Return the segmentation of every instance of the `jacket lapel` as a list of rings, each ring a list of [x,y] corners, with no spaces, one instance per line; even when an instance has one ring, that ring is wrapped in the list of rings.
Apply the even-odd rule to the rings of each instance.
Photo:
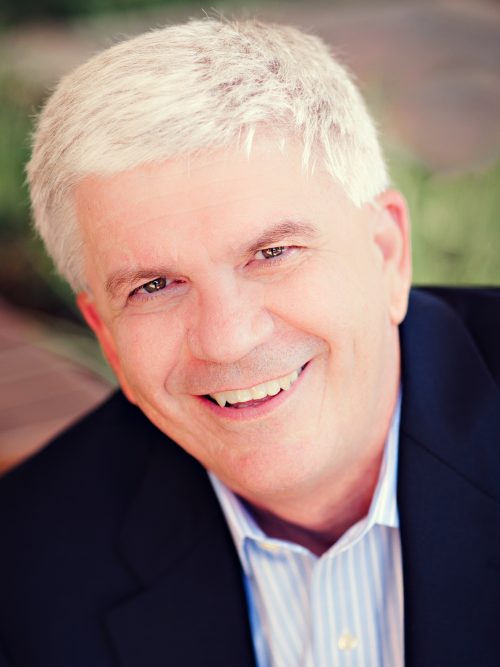
[[[107,615],[107,625],[122,667],[208,666],[227,667],[255,667],[241,570],[236,552],[208,478],[201,466],[163,435],[158,434],[159,442],[154,451],[140,491],[129,513],[122,536],[121,552],[140,583],[137,594],[126,600]]]
[[[500,401],[498,389],[466,328],[451,309],[429,295],[413,293],[410,310],[401,332],[403,383],[398,485],[404,579],[406,667],[457,666],[491,667],[500,654],[500,634],[497,629],[500,611]]]

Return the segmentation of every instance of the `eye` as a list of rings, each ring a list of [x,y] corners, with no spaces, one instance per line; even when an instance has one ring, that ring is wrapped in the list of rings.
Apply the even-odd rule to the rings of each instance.
[[[142,289],[148,293],[153,293],[163,289],[166,287],[167,283],[166,279],[164,277],[160,277],[148,282],[144,284],[140,289]]]
[[[256,259],[272,259],[281,256],[286,250],[285,246],[274,247],[266,248],[261,250],[256,253]]]
[[[131,296],[138,294],[142,294],[146,293],[149,294],[153,294],[162,290],[168,285],[168,280],[164,277],[158,277],[146,283],[135,289],[131,292]]]

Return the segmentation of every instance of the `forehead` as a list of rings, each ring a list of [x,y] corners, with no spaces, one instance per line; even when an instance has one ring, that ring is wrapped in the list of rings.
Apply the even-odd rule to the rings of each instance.
[[[87,177],[75,189],[77,215],[82,230],[87,274],[92,273],[101,284],[109,282],[109,276],[124,273],[147,274],[161,268],[167,273],[190,273],[209,259],[218,263],[239,261],[245,249],[265,238],[268,230],[290,222],[320,237],[330,226],[331,217],[346,220],[352,217],[355,208],[329,175],[319,170],[312,174],[305,173],[302,167],[302,152],[297,146],[289,146],[283,153],[274,146],[263,142],[255,145],[250,157],[237,149],[184,157],[158,164],[142,166],[108,177]],[[300,242],[302,237],[297,232],[293,240]],[[273,237],[269,245],[282,239]]]
[[[337,200],[339,206],[346,197],[330,176],[318,167],[312,175],[302,167],[302,150],[296,145],[290,144],[283,151],[277,150],[275,145],[264,141],[256,142],[249,157],[239,148],[176,158],[163,163],[146,165],[110,176],[89,176],[75,187],[75,196],[80,222],[84,224],[91,221],[93,226],[105,225],[118,219],[122,225],[137,220],[153,219],[159,214],[181,217],[185,214],[190,218],[212,212],[222,213],[226,211],[234,217],[234,209],[240,211],[243,218],[247,210],[251,217],[267,207],[302,205],[306,204],[313,208],[319,197]],[[235,225],[240,224],[239,215],[235,218]]]

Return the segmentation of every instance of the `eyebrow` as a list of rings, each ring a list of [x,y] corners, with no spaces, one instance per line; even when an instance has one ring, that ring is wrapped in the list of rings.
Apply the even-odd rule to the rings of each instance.
[[[274,244],[278,244],[287,238],[294,237],[309,239],[317,237],[317,230],[312,224],[301,221],[285,220],[266,230],[249,244],[245,244],[240,250],[240,255],[251,255],[266,247],[270,247]],[[173,271],[165,266],[153,266],[145,269],[122,269],[112,273],[105,283],[105,291],[112,297],[116,297],[123,288],[143,283],[153,279],[158,276],[165,276],[172,275]]]

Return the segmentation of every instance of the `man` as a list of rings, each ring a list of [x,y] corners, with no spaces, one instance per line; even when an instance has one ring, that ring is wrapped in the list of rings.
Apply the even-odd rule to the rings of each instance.
[[[118,45],[93,58],[62,80],[41,115],[28,172],[36,224],[61,273],[73,285],[83,315],[98,337],[123,391],[5,478],[0,487],[3,532],[0,637],[4,664],[19,666],[303,666],[344,665],[421,667],[495,664],[500,648],[497,626],[500,610],[499,406],[498,294],[441,291],[411,295],[408,216],[402,195],[390,189],[373,125],[355,86],[320,41],[288,27],[205,20],[155,31]]]

